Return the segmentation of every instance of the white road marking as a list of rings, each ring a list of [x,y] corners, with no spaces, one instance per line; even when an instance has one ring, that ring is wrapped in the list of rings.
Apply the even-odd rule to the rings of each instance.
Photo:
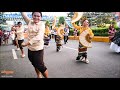
[[[78,51],[78,49],[73,48],[64,46],[63,47],[73,50]]]
[[[13,57],[14,59],[18,59],[16,54],[15,49],[12,49]]]

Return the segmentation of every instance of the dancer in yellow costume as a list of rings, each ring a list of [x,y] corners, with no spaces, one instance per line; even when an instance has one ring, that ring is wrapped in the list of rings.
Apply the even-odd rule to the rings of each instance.
[[[64,23],[61,23],[59,27],[54,26],[56,25],[56,17],[54,17],[53,26],[52,24],[52,29],[57,31],[56,44],[56,50],[57,52],[60,51],[60,46],[61,48],[62,44],[61,40],[63,39],[64,31],[65,26]]]
[[[49,25],[46,24],[45,26],[45,30],[44,39],[44,45],[49,46],[50,45],[49,40],[50,42],[50,36],[51,32],[49,28]]]
[[[85,32],[88,32],[88,34],[86,35],[86,37],[83,37],[81,36],[81,40],[82,38],[86,38],[87,39],[86,37],[88,37],[89,40],[91,40],[93,37],[94,35],[91,29],[90,29],[90,27],[89,27],[89,21],[85,18],[82,20],[82,25],[78,25],[74,23],[78,20],[75,21],[71,21],[72,24],[74,27],[75,28],[80,31],[80,36],[82,33],[85,34],[83,33],[85,31]],[[88,47],[84,45],[79,41],[79,47],[78,47],[78,56],[77,57],[76,60],[78,60],[81,59],[81,61],[87,62],[86,63],[89,63],[89,60],[87,59],[87,49],[89,46]],[[75,12],[75,15],[77,12]],[[86,42],[88,41],[86,40]],[[76,17],[77,18],[77,17]],[[80,18],[79,18],[80,19]],[[84,36],[84,35],[83,35]]]

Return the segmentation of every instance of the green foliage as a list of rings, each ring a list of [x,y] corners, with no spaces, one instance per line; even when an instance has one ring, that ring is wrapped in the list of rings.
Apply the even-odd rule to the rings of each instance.
[[[61,26],[60,25],[60,23],[57,23],[57,27]]]
[[[77,36],[81,35],[80,34],[80,31],[78,31]]]
[[[73,34],[74,30],[72,29],[70,29],[69,34],[69,36],[73,36]]]
[[[100,23],[102,24],[98,24],[97,27],[105,28],[106,26],[106,24],[104,23]]]
[[[50,26],[50,22],[48,21],[46,21],[45,26]]]
[[[98,28],[100,29],[96,29],[92,30],[94,34],[94,36],[108,36],[108,28]],[[72,29],[70,29],[69,35],[72,36],[73,36],[73,34],[74,30]],[[77,35],[79,36],[80,35],[80,31],[78,31]]]
[[[106,33],[102,33],[101,36],[108,36],[108,35],[107,31]]]
[[[106,28],[91,28],[95,36],[108,36],[108,27],[104,27]],[[116,25],[114,26],[117,31],[120,30],[120,28]]]
[[[92,30],[94,34],[94,36],[109,36],[108,33],[108,28],[95,28],[97,29],[92,29]],[[73,34],[74,30],[72,29],[70,29],[70,31],[69,35],[72,36],[73,36]],[[117,30],[120,30],[120,28],[116,27],[118,28],[114,28]],[[80,33],[78,30],[78,35],[79,37]]]
[[[59,24],[63,23],[64,25],[65,21],[64,17],[60,17],[59,20]]]
[[[81,21],[77,21],[77,22],[74,23],[78,25],[79,25],[79,22]]]
[[[69,36],[73,36],[74,35],[73,32],[74,34],[74,29],[70,29],[69,34]],[[78,31],[77,36],[81,35],[80,34],[80,31]]]
[[[108,36],[108,35],[107,31],[106,33],[94,33],[94,36]]]

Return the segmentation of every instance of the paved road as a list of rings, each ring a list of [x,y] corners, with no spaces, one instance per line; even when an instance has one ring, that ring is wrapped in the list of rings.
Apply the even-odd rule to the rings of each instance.
[[[88,49],[88,58],[90,61],[89,65],[79,61],[75,61],[77,54],[78,41],[76,40],[69,40],[69,42],[65,45],[63,45],[62,51],[58,52],[56,52],[55,44],[54,40],[51,40],[50,45],[50,47],[45,48],[45,55],[44,60],[49,72],[49,78],[120,78],[120,54],[113,51],[109,49],[109,45],[108,43],[100,42],[93,42],[93,47]],[[14,55],[15,54],[16,54],[18,59],[14,59],[13,54],[14,49],[16,49],[16,47],[12,45],[4,45],[0,47],[0,78],[35,78],[37,77],[33,67],[29,61],[27,55],[27,47],[24,48],[26,56],[25,58],[21,58],[20,55],[20,51],[15,51]],[[4,69],[5,70],[13,71],[13,73],[11,74],[6,74],[2,73]]]

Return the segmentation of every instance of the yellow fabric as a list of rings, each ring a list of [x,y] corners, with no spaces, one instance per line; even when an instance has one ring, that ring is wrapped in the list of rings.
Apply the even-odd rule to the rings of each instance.
[[[73,28],[75,28],[80,31],[80,35],[84,30],[88,30],[91,38],[92,37],[94,36],[94,35],[91,29],[88,27],[79,26],[74,23],[71,24],[75,27]]]
[[[49,28],[50,27],[46,26],[45,31],[45,35],[49,35],[51,33]]]
[[[60,32],[63,36],[64,32],[64,29],[60,30]],[[57,36],[58,34],[58,27],[56,27],[53,29],[57,31]]]

